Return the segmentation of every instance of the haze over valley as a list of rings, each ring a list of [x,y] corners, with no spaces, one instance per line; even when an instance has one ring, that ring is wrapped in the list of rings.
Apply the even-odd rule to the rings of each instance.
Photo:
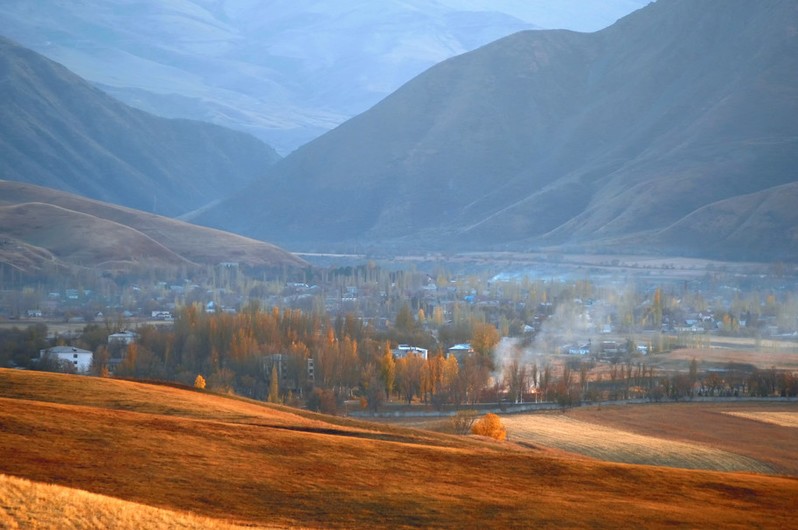
[[[0,9],[0,25],[7,36],[64,65],[128,104],[159,115],[204,120],[251,133],[285,154],[365,110],[431,65],[522,29],[541,28],[565,28],[581,31],[596,31],[647,3],[643,0],[611,0],[587,4],[578,0],[487,2],[483,0],[408,1],[286,2],[237,0],[169,2],[90,1],[77,4],[47,0],[36,2],[11,0]]]

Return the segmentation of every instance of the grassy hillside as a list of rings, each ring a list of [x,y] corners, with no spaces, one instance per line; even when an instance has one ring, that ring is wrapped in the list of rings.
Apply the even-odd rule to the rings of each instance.
[[[595,527],[646,526],[789,526],[798,501],[798,480],[760,475],[696,471],[604,463],[545,450],[531,450],[520,446],[333,418],[180,388],[64,375],[0,370],[0,446],[9,458],[0,458],[0,473],[82,490],[172,511],[187,511],[205,517],[258,526],[357,527],[591,526]]]
[[[47,188],[16,182],[0,180],[0,237],[12,239],[18,243],[0,246],[0,260],[28,271],[58,263],[91,267],[124,266],[142,263],[150,267],[169,265],[215,265],[222,262],[235,262],[255,268],[304,267],[305,261],[271,244],[124,207],[114,205]]]
[[[28,528],[145,528],[154,530],[179,528],[189,530],[209,529],[232,530],[244,527],[186,513],[164,510],[70,488],[49,484],[43,484],[0,474],[0,527],[9,529]]]

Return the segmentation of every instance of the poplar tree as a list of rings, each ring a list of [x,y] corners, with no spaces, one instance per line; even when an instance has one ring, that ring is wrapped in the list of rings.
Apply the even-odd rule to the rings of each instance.
[[[386,397],[390,402],[390,396],[395,386],[396,374],[396,364],[393,357],[393,353],[388,342],[386,342],[384,352],[381,361],[381,376],[385,387]]]
[[[271,403],[279,403],[279,380],[276,362],[272,367],[269,393],[268,400]]]

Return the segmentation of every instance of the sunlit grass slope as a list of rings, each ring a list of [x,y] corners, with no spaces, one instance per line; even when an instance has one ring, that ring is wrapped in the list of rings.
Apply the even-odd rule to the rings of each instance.
[[[221,530],[237,530],[245,527],[191,514],[164,510],[71,488],[48,484],[43,484],[0,474],[0,528],[13,529],[40,528],[57,528],[61,530],[97,528],[146,528],[150,530],[163,530],[179,528],[186,530],[214,529]]]
[[[531,414],[507,417],[504,421],[512,440],[556,448],[606,461],[632,463],[684,468],[726,471],[747,471],[763,473],[770,473],[774,471],[771,467],[752,458],[722,450],[712,446],[686,441],[678,441],[645,435],[579,420],[567,415]]]
[[[798,402],[731,401],[727,402],[693,402],[649,404],[615,407],[588,407],[573,409],[567,413],[567,417],[600,427],[622,430],[632,437],[639,435],[648,438],[654,438],[673,447],[682,443],[727,455],[716,461],[724,465],[733,464],[733,468],[760,471],[756,465],[749,467],[751,460],[767,466],[771,473],[798,476]],[[735,454],[741,457],[735,464],[727,458]],[[672,463],[679,466],[678,458]]]
[[[237,524],[320,527],[478,527],[587,526],[597,527],[658,526],[790,526],[798,505],[798,480],[772,476],[698,471],[604,463],[554,452],[530,450],[516,445],[332,418],[172,387],[84,377],[0,370],[0,473],[91,492],[172,511],[185,512]]]

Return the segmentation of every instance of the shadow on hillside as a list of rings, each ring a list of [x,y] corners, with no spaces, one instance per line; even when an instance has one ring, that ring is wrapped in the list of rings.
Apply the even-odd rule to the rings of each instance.
[[[422,445],[428,445],[435,444],[435,440],[424,437],[407,436],[396,434],[383,433],[370,431],[350,430],[322,427],[299,426],[285,425],[268,425],[267,428],[297,432],[347,437],[352,438],[417,444]]]

